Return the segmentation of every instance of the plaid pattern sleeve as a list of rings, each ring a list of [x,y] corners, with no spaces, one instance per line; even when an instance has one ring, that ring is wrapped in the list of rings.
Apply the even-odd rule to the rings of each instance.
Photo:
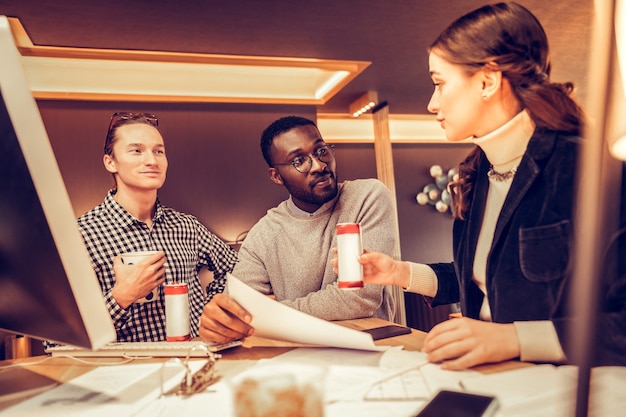
[[[226,285],[226,277],[214,277],[214,280],[207,285],[206,292],[206,301],[207,303],[217,294],[223,293],[225,289]]]
[[[153,301],[145,303],[135,303],[123,310],[110,294],[115,282],[113,267],[113,257],[129,251],[160,250],[166,254],[165,283],[180,282],[187,282],[189,286],[191,337],[197,337],[199,321],[206,300],[198,275],[199,270],[204,267],[214,272],[215,280],[224,282],[226,273],[232,270],[237,261],[237,253],[214,235],[193,216],[181,213],[163,206],[158,202],[152,228],[137,220],[113,199],[114,189],[108,193],[103,203],[86,213],[78,219],[78,225],[89,254],[117,333],[117,341],[154,341],[165,340],[165,310],[163,289],[159,288],[158,296]]]

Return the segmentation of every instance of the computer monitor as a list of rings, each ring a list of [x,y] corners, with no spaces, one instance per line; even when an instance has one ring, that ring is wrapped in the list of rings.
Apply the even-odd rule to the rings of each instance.
[[[85,246],[78,230],[74,212],[36,103],[28,87],[20,58],[6,16],[0,16],[0,166],[0,329],[38,339],[96,349],[116,338],[115,331]]]

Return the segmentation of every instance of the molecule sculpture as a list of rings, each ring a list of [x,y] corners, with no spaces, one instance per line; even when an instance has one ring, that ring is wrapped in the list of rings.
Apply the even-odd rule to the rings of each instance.
[[[417,194],[416,199],[417,203],[421,205],[433,205],[438,212],[444,213],[448,211],[451,203],[451,197],[448,185],[451,181],[458,179],[458,172],[456,168],[449,169],[446,174],[440,165],[434,165],[430,167],[430,175],[433,179],[433,182],[429,183],[423,187],[423,190]]]

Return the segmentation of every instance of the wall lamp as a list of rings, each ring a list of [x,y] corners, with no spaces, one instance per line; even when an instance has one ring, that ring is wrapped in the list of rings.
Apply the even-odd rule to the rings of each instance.
[[[358,98],[349,105],[349,111],[352,116],[356,118],[370,110],[375,107],[378,101],[377,93],[374,91],[369,91],[364,94]]]

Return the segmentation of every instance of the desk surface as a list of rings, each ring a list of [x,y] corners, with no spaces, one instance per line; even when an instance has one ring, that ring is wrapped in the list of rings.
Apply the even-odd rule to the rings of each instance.
[[[0,361],[0,368],[13,364],[20,364],[27,370],[60,382],[66,382],[87,372],[97,367],[99,362],[109,364],[119,362],[124,364],[127,360],[123,358],[83,358],[87,363],[83,363],[71,358],[53,357],[32,357],[13,360]],[[265,339],[253,336],[246,339],[242,346],[223,351],[220,361],[237,360],[256,360],[273,357],[305,345]],[[381,345],[401,346],[410,351],[417,351],[421,349],[426,333],[413,329],[411,334],[384,339],[375,343]],[[362,330],[389,324],[393,324],[384,320],[375,318],[367,318],[336,322],[344,326],[358,330]],[[517,361],[509,361],[504,363],[484,365],[474,369],[485,373],[498,372],[528,365]],[[0,410],[1,410],[26,398],[0,402]],[[142,362],[148,361],[161,362],[167,359],[161,358],[142,359]]]

